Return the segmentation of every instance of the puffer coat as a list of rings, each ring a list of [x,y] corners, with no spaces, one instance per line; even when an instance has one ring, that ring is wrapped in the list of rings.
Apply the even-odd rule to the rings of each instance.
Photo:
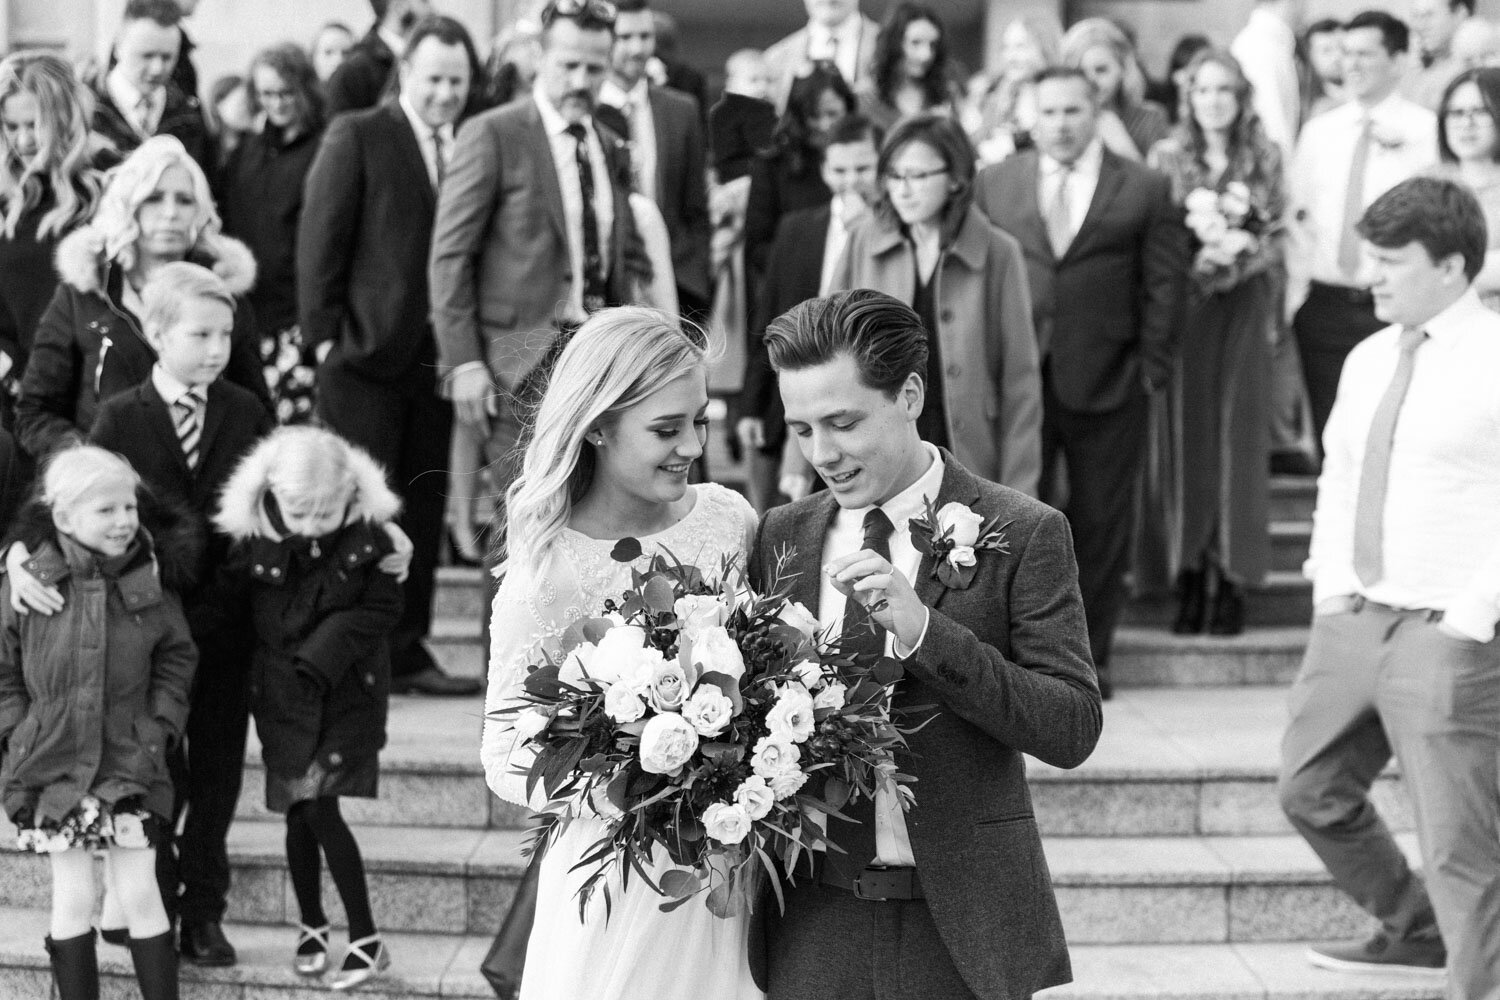
[[[234,542],[214,600],[231,608],[248,604],[257,641],[250,672],[250,700],[269,778],[289,782],[304,777],[315,760],[327,772],[369,776],[337,787],[334,794],[373,797],[378,751],[384,746],[390,681],[389,633],[401,617],[402,585],[378,564],[393,547],[382,525],[397,514],[401,503],[386,484],[380,467],[360,450],[350,452],[357,485],[343,527],[317,541],[283,534],[275,525],[267,507],[267,475],[276,442],[273,437],[250,452],[225,486],[216,523]]]
[[[66,602],[62,612],[20,616],[11,608],[9,579],[0,585],[0,744],[5,747],[0,783],[4,808],[13,821],[31,816],[41,822],[60,822],[89,793],[108,804],[140,795],[147,810],[164,817],[171,815],[173,796],[165,758],[167,743],[180,737],[186,719],[197,654],[177,597],[163,587],[163,576],[149,534],[143,530],[127,554],[107,560],[59,534],[41,546],[24,567],[42,582],[59,588]],[[176,552],[173,560],[197,558]]]

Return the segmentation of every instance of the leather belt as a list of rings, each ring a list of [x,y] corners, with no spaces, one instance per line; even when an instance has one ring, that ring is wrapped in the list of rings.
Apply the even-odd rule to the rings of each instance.
[[[905,900],[925,899],[925,895],[918,870],[913,867],[870,865],[861,870],[850,882],[832,876],[833,872],[826,867],[821,880],[824,885],[852,892],[857,899],[870,901]]]
[[[1322,610],[1323,614],[1345,612],[1359,613],[1367,608],[1400,616],[1422,617],[1429,622],[1435,623],[1443,620],[1444,612],[1438,609],[1397,607],[1372,600],[1362,595],[1352,594],[1338,598],[1342,605]],[[1336,599],[1330,598],[1327,603]]]

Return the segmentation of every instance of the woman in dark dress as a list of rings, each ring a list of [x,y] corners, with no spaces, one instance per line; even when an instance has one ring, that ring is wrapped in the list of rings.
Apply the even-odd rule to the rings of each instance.
[[[935,9],[920,3],[902,2],[893,9],[877,39],[873,72],[858,88],[860,111],[886,132],[901,119],[926,112],[952,114],[956,107],[956,92],[950,77],[946,29]]]
[[[1270,341],[1277,314],[1277,288],[1281,285],[1284,190],[1280,150],[1266,135],[1252,107],[1250,86],[1236,60],[1225,50],[1208,49],[1186,67],[1179,126],[1150,152],[1149,164],[1171,177],[1175,201],[1184,207],[1196,248],[1181,347],[1181,539],[1178,551],[1180,608],[1174,631],[1233,635],[1243,630],[1245,590],[1261,583],[1268,569]]]
[[[0,61],[0,151],[0,318],[0,419],[10,428],[15,396],[25,369],[37,324],[58,283],[52,260],[59,240],[89,219],[103,192],[104,176],[96,167],[103,144],[88,131],[88,93],[66,61],[46,53],[22,52]]]
[[[324,122],[323,99],[312,64],[298,47],[286,43],[260,52],[253,60],[247,75],[250,106],[261,128],[245,137],[226,163],[220,199],[225,232],[248,245],[258,263],[258,280],[248,296],[257,317],[261,359],[280,423],[306,422],[312,418],[315,359],[302,345],[297,315],[295,246],[302,207],[303,183],[319,145]]]
[[[746,220],[746,261],[753,290],[763,272],[780,217],[792,211],[826,204],[832,196],[819,171],[826,132],[838,120],[856,109],[858,99],[836,70],[819,66],[793,83],[786,107],[774,131],[771,146],[752,162],[750,172],[751,181]]]

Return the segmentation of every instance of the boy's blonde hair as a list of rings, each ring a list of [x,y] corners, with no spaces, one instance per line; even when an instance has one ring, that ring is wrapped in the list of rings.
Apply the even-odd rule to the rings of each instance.
[[[57,451],[48,462],[42,478],[42,500],[51,511],[68,510],[103,486],[113,484],[127,485],[132,491],[140,486],[140,476],[122,456],[97,446],[81,444]]]
[[[147,333],[160,335],[180,320],[184,303],[191,299],[209,300],[225,305],[233,313],[236,306],[235,299],[222,279],[209,269],[199,265],[184,261],[165,264],[155,269],[141,293],[143,307],[142,324]]]
[[[287,426],[274,431],[267,440],[274,443],[266,471],[266,483],[272,491],[283,496],[309,497],[337,502],[350,500],[356,489],[357,478],[350,462],[352,446],[334,433],[311,426]]]

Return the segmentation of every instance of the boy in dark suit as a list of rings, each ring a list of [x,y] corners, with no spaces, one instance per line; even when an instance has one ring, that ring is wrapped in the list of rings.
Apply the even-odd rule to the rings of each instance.
[[[171,851],[158,852],[158,876],[170,910],[182,885],[180,950],[187,960],[202,965],[232,965],[237,958],[221,927],[230,880],[226,840],[241,785],[248,715],[244,681],[251,642],[204,628],[199,613],[204,587],[226,552],[227,542],[207,529],[221,487],[247,450],[275,424],[255,394],[220,377],[229,358],[235,301],[219,277],[199,265],[183,262],[159,267],[143,290],[143,328],[159,359],[149,379],[105,401],[90,432],[92,442],[124,455],[160,501],[187,509],[201,522],[208,541],[198,575],[199,591],[182,595],[202,664],[194,689],[186,731],[188,759],[173,761],[178,813],[188,810],[176,860]]]

